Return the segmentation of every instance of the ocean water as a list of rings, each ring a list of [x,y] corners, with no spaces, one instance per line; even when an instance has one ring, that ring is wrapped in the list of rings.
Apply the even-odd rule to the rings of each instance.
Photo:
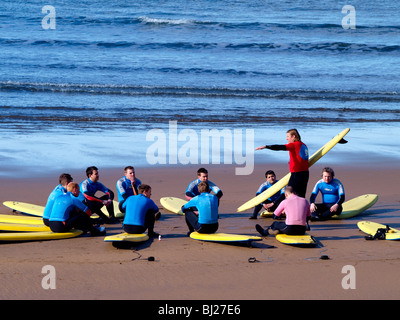
[[[129,164],[140,166],[156,165],[154,158],[149,160],[149,151],[166,142],[165,150],[160,147],[156,158],[169,164],[197,163],[208,163],[200,157],[212,147],[200,139],[202,130],[216,130],[217,135],[224,132],[232,137],[220,145],[220,153],[229,154],[228,150],[250,154],[250,147],[266,144],[285,143],[285,131],[297,127],[312,153],[338,132],[349,126],[348,144],[336,147],[328,161],[357,161],[357,154],[385,155],[400,158],[399,148],[393,137],[399,134],[400,107],[400,5],[395,1],[333,1],[309,0],[289,1],[227,0],[165,1],[160,0],[132,1],[17,1],[5,0],[0,5],[0,174],[13,174],[21,168],[40,171],[51,169],[85,168],[90,165],[102,167],[123,167]],[[261,152],[253,155],[255,161],[287,161],[287,153]],[[355,11],[342,11],[344,6],[351,4]],[[177,137],[171,129],[171,124],[177,123]],[[178,154],[177,162],[170,156],[170,152]],[[55,12],[43,10],[47,4]],[[223,164],[230,159],[221,157]]]

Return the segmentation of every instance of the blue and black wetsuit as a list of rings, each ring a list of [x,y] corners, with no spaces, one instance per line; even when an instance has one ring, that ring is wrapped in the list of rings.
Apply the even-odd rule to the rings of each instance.
[[[334,215],[340,215],[343,209],[342,205],[345,200],[345,195],[344,188],[341,182],[337,179],[332,179],[330,183],[324,182],[322,178],[315,185],[310,198],[310,204],[315,203],[316,198],[319,192],[321,192],[322,198],[322,203],[316,204],[317,208],[316,212],[312,212],[312,220],[325,220],[330,218]],[[337,203],[340,206],[336,212],[331,212],[330,208]]]
[[[98,215],[105,221],[109,221],[115,217],[114,212],[114,207],[112,203],[106,207],[109,214],[109,218],[100,210],[103,206],[103,200],[114,200],[114,193],[109,189],[99,182],[93,182],[88,178],[80,183],[80,190],[82,194],[83,194],[85,198],[85,202],[92,212]],[[99,198],[95,196],[97,190],[102,192],[106,194]]]
[[[206,192],[204,192],[195,197],[188,202],[183,206],[182,205],[182,210],[185,214],[185,219],[190,232],[196,231],[200,233],[215,233],[218,228],[218,199],[216,196]],[[192,211],[194,210],[198,211],[198,216]]]
[[[55,200],[58,196],[63,195],[67,193],[67,190],[60,184],[55,187],[55,188],[50,194],[47,201],[43,214],[43,223],[47,226],[49,226],[49,220],[51,213]]]

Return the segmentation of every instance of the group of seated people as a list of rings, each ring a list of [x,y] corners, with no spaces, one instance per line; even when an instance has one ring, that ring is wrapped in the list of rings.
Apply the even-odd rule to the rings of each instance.
[[[100,226],[96,219],[90,218],[93,213],[97,214],[104,223],[118,223],[114,210],[114,192],[99,182],[99,171],[97,167],[93,166],[86,169],[87,178],[79,184],[74,182],[70,174],[64,173],[59,176],[59,183],[51,193],[48,199],[43,216],[43,222],[54,232],[68,232],[73,228],[88,232],[93,236],[106,234],[105,228]],[[341,213],[345,196],[343,185],[339,180],[334,178],[334,171],[329,167],[325,167],[322,173],[322,179],[317,182],[312,192],[309,203],[305,198],[298,196],[292,186],[287,186],[264,202],[256,206],[250,219],[257,219],[258,212],[263,208],[273,213],[273,219],[279,219],[283,212],[286,216],[286,221],[276,221],[266,229],[257,224],[255,229],[264,236],[282,233],[297,235],[305,234],[308,220],[325,220]],[[142,183],[135,175],[135,169],[131,166],[126,166],[124,170],[124,176],[117,181],[116,186],[118,194],[118,208],[120,212],[124,213],[123,230],[128,233],[135,234],[144,233],[147,229],[149,237],[156,237],[160,235],[154,231],[155,222],[161,215],[158,207],[151,198],[151,186]],[[223,195],[222,191],[212,182],[208,180],[208,171],[204,168],[200,168],[197,172],[197,178],[189,184],[185,194],[188,201],[182,208],[189,231],[188,234],[194,231],[201,233],[215,233],[218,229],[218,209],[220,200]],[[278,181],[274,172],[270,170],[265,173],[266,180],[257,191],[257,195],[265,191]],[[316,197],[320,191],[322,195],[322,203],[315,204]],[[96,196],[97,191],[104,193],[100,198]],[[103,205],[106,209],[107,215],[102,210]]]

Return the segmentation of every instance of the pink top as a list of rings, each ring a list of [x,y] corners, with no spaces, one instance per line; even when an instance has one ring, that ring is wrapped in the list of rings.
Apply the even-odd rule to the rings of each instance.
[[[306,226],[307,220],[306,218],[311,215],[309,202],[306,199],[293,194],[290,197],[282,201],[275,211],[274,213],[276,216],[280,216],[284,210],[285,211],[286,217],[286,225],[301,225]]]

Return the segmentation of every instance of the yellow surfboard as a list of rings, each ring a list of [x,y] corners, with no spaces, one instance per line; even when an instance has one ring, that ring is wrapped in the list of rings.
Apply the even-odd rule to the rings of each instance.
[[[80,230],[74,230],[64,233],[55,233],[50,231],[34,232],[20,232],[0,233],[0,242],[29,241],[37,241],[50,240],[65,239],[80,236],[83,232]]]
[[[38,217],[23,216],[17,215],[0,214],[0,223],[13,223],[18,224],[16,223],[23,224],[31,224],[35,225],[42,224],[43,226],[43,219]]]
[[[5,231],[26,232],[36,232],[47,231],[51,231],[49,227],[45,226],[42,222],[42,224],[24,224],[18,223],[0,222],[0,231]]]
[[[161,205],[167,210],[173,213],[180,215],[184,215],[185,214],[181,211],[181,207],[189,201],[186,201],[186,200],[174,197],[164,197],[160,199],[160,201]]]
[[[17,211],[25,214],[34,216],[38,217],[42,217],[45,208],[44,206],[27,203],[23,202],[15,201],[6,201],[2,204],[14,211]],[[114,214],[116,218],[120,218],[124,217],[124,213],[120,212],[119,207],[119,202],[115,201],[113,201],[114,210]],[[105,206],[104,205],[101,209],[104,214],[108,217],[109,215]],[[97,216],[93,216],[94,219]]]
[[[363,212],[374,205],[378,200],[378,195],[374,194],[366,194],[352,199],[343,203],[343,210],[341,214],[333,216],[332,219],[346,219],[351,218]]]
[[[387,226],[385,225],[369,221],[361,221],[357,223],[358,228],[363,232],[369,235],[373,236],[377,233],[378,229],[387,229]],[[388,240],[400,240],[400,230],[389,227],[389,231],[385,233],[385,239]]]
[[[263,202],[272,196],[279,191],[288,184],[291,174],[290,172],[282,178],[272,186],[257,196],[251,199],[242,205],[237,209],[237,212],[241,212],[250,209]],[[321,158],[339,142],[351,129],[347,128],[337,135],[317,151],[309,158],[309,168],[314,164]]]
[[[225,243],[242,242],[249,243],[253,241],[261,241],[262,239],[261,237],[235,234],[220,233],[206,234],[196,232],[192,232],[189,237],[196,240],[205,241],[218,242]]]
[[[122,234],[113,235],[105,237],[104,240],[106,242],[121,242],[125,241],[132,242],[140,242],[147,241],[149,238],[150,237],[146,234],[138,234],[120,233]]]
[[[126,213],[120,212],[119,207],[119,202],[114,200],[113,199],[114,213],[114,214],[116,218],[122,218],[126,215],[124,214]],[[106,207],[104,205],[101,209],[102,212],[108,217],[109,217],[109,215]]]
[[[294,235],[278,234],[277,233],[276,238],[279,242],[290,245],[299,246],[314,246],[318,243],[317,242],[314,238],[314,237],[308,234],[302,235]]]
[[[377,201],[379,197],[375,194],[365,194],[352,199],[347,201],[343,203],[343,209],[342,213],[338,216],[338,215],[333,216],[332,219],[348,219],[358,215],[374,205]],[[268,212],[266,210],[260,213],[260,217],[267,218],[271,218],[274,212]]]
[[[22,213],[34,216],[42,217],[43,215],[44,210],[44,206],[37,205],[33,204],[16,201],[6,201],[2,204],[14,211],[18,211]]]

